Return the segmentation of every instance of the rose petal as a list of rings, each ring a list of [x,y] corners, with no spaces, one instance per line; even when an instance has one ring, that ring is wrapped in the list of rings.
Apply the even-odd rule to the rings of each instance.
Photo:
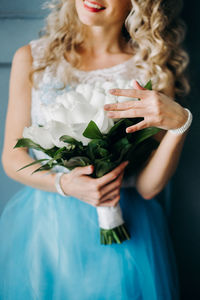
[[[95,89],[93,92],[90,102],[92,105],[93,106],[97,109],[99,109],[103,107],[105,103],[105,94],[103,90],[101,89]]]
[[[91,85],[87,84],[79,84],[76,89],[76,92],[80,93],[83,97],[84,95],[85,100],[89,102],[90,102],[90,99],[94,88]]]
[[[28,138],[32,140],[34,142],[38,144],[45,149],[49,149],[53,147],[54,145],[51,135],[49,131],[46,127],[40,127],[37,125],[33,125],[27,128],[27,127],[24,128],[23,135],[24,138]]]
[[[107,113],[102,109],[100,109],[94,117],[93,120],[97,125],[102,133],[106,133],[111,129],[114,124],[114,121],[110,118],[107,117]]]

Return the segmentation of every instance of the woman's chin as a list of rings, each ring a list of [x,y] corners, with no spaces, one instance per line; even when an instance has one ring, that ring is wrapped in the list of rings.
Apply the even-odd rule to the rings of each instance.
[[[78,16],[79,19],[82,24],[89,26],[102,26],[106,20],[104,20],[105,9],[97,10],[95,12],[95,8],[87,7],[84,6],[84,2],[81,0],[77,0],[76,3],[76,8]]]
[[[81,23],[87,26],[102,26],[103,22],[102,23],[102,18],[100,18],[96,16],[90,16],[81,14],[83,15],[79,16],[79,19]]]

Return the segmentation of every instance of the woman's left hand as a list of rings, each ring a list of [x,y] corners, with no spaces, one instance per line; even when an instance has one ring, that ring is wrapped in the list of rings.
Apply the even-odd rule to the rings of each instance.
[[[108,117],[113,118],[130,118],[141,117],[145,119],[133,126],[127,127],[126,132],[129,133],[149,127],[153,126],[167,130],[176,129],[182,126],[186,122],[187,118],[187,111],[180,105],[171,98],[160,92],[152,90],[148,90],[142,87],[138,82],[134,80],[133,85],[134,89],[118,89],[110,90],[110,94],[117,96],[124,96],[136,98],[140,98],[140,101],[135,100],[131,101],[127,101],[122,103],[108,104],[104,106],[104,110],[108,111]]]

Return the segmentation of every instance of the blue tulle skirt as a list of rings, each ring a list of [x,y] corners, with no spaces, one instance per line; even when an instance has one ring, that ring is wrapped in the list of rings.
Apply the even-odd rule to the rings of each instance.
[[[42,191],[28,187],[24,187],[8,201],[0,219],[0,300],[117,300],[179,300],[178,283],[176,265],[172,246],[164,213],[161,206],[155,199],[145,200],[138,194],[134,188],[122,188],[120,202],[124,218],[132,238],[120,244],[100,245],[100,239],[96,208],[73,197],[64,197],[54,193]]]

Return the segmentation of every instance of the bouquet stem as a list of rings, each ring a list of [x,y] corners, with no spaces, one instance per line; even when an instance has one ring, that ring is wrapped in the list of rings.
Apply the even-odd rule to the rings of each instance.
[[[126,227],[125,223],[123,219],[121,207],[120,207],[119,203],[115,206],[109,207],[101,206],[97,207],[97,211],[99,224],[100,232],[100,240],[101,244],[108,245],[115,243],[120,244],[124,241],[130,239],[130,235]]]
[[[128,240],[130,239],[130,235],[124,223],[124,224],[121,225],[112,229],[106,229],[100,228],[100,240],[101,244],[108,245],[112,244],[113,243],[121,244],[123,241]]]

